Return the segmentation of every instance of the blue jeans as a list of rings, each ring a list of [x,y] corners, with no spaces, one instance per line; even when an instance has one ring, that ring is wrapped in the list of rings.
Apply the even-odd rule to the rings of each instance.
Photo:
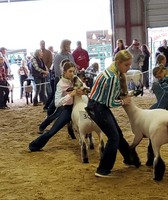
[[[163,89],[158,82],[154,82],[152,86],[153,93],[155,94],[157,101],[157,103],[156,103],[150,107],[150,109],[154,109],[159,108],[168,110],[168,92]]]
[[[62,128],[68,123],[69,123],[71,119],[72,105],[66,105],[68,106],[64,106],[62,111],[60,115],[58,116],[56,121],[54,123],[50,130],[46,132],[37,138],[29,144],[29,149],[32,151],[38,151],[42,148],[44,147],[51,137],[52,137]]]
[[[64,109],[64,107],[62,106],[60,107],[58,107],[53,114],[52,114],[48,116],[47,117],[40,125],[39,128],[41,130],[43,130],[50,124],[59,116],[60,116],[62,112]]]
[[[108,138],[104,151],[103,155],[101,159],[98,167],[97,170],[98,173],[106,174],[110,173],[112,169],[116,159],[117,151],[118,147],[120,152],[126,160],[129,159],[130,151],[129,146],[127,142],[123,137],[122,131],[118,125],[118,124],[111,111],[108,107],[97,102],[89,99],[88,105],[87,107],[90,111],[88,113],[93,121],[97,124],[107,137]]]
[[[34,104],[37,104],[38,102],[38,96],[40,96],[40,100],[44,103],[42,104],[45,104],[47,99],[46,90],[46,84],[44,84],[45,82],[45,78],[34,77],[34,81],[36,85],[35,86],[35,93],[33,101]]]

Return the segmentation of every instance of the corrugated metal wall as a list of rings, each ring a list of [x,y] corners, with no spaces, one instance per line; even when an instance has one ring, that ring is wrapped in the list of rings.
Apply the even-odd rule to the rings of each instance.
[[[147,43],[147,39],[148,37],[147,32],[147,28],[166,27],[168,27],[168,0],[110,0],[111,14],[111,18],[112,30],[113,34],[112,41],[113,47],[115,47],[115,41],[118,39],[123,39],[125,43],[125,44],[130,45],[132,41],[135,37],[137,39],[142,43]]]
[[[112,16],[111,18],[112,22],[113,42],[113,46],[115,46],[115,41],[118,39],[123,39],[125,43],[125,44],[129,45],[131,44],[133,39],[138,39],[141,43],[145,43],[146,42],[146,38],[145,19],[144,21],[145,16],[145,12],[144,1],[142,0],[111,0],[111,4],[112,10],[111,8]]]
[[[167,27],[168,25],[168,0],[147,0],[146,2],[146,6],[147,22],[147,27],[150,28],[163,27]]]

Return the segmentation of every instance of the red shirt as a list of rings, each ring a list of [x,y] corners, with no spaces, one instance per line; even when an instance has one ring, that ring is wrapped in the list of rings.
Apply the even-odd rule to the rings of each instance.
[[[6,74],[4,66],[0,66],[0,80],[6,80]]]
[[[82,68],[86,69],[89,65],[89,56],[87,51],[81,48],[77,48],[72,54],[74,58],[75,62],[77,65],[78,70],[81,70]]]

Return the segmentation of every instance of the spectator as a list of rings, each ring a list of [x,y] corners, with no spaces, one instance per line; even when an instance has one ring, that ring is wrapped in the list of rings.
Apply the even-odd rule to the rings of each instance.
[[[8,108],[7,103],[9,96],[9,89],[8,87],[9,85],[7,81],[7,77],[5,68],[5,64],[4,59],[1,53],[0,58],[0,109],[3,109]]]
[[[47,101],[44,107],[43,108],[44,111],[47,111],[49,106],[51,103],[53,99],[55,92],[55,74],[53,65],[55,56],[54,50],[53,46],[49,46],[48,49],[52,54],[52,64],[49,70],[50,79],[49,77],[51,89],[51,94],[47,97]]]
[[[161,53],[165,55],[166,59],[166,67],[168,67],[168,50],[167,41],[165,38],[162,42],[162,46],[160,46],[157,50],[156,57]]]
[[[116,47],[113,54],[113,59],[116,54],[117,53],[121,50],[122,50],[126,49],[124,43],[122,39],[118,39],[116,42]]]
[[[153,105],[152,105],[150,109],[153,109],[160,108],[168,110],[168,71],[166,67],[162,64],[158,64],[153,70],[153,74],[156,79],[158,79],[158,82],[154,82],[151,89],[155,95],[158,102]]]
[[[87,84],[88,82],[87,86],[90,87],[91,90],[92,87],[95,79],[98,74],[99,70],[99,66],[98,63],[94,62],[96,63],[94,63],[85,70],[86,78],[88,79]]]
[[[167,63],[166,56],[165,55],[161,53],[162,54],[158,54],[156,58],[156,65],[155,63],[156,66],[160,64],[164,64],[162,65],[166,66],[166,61]]]
[[[147,88],[145,89],[149,89],[149,64],[150,52],[148,46],[145,44],[144,43],[141,47],[141,50],[144,56],[143,66],[142,64],[141,69],[143,73],[143,85]]]
[[[23,87],[24,82],[28,77],[29,73],[28,68],[26,64],[26,62],[27,61],[23,60],[22,59],[21,64],[18,70],[18,74],[20,79],[20,88],[21,86],[20,95],[20,99],[22,99],[23,95],[24,88]]]
[[[76,65],[77,63],[77,68],[78,70],[87,69],[87,68],[89,65],[89,59],[90,61],[88,53],[84,48],[83,50],[82,46],[81,41],[77,41],[77,47],[73,52],[72,54],[74,58]]]
[[[4,65],[7,77],[11,72],[10,65],[7,55],[7,49],[5,47],[1,47],[0,52],[1,52],[4,59]]]
[[[60,52],[57,54],[56,55],[54,59],[53,69],[55,73],[55,90],[56,92],[56,88],[57,84],[61,77],[63,72],[61,67],[60,66],[62,61],[66,59],[70,61],[75,64],[76,67],[76,65],[74,59],[71,53],[71,47],[70,49],[71,43],[71,41],[67,39],[63,40],[62,41],[60,47]],[[53,99],[52,101],[48,108],[47,114],[50,115],[54,112],[56,108],[54,104],[54,103]]]
[[[41,40],[40,43],[40,48],[43,54],[43,57],[42,58],[44,63],[48,69],[48,71],[49,71],[52,65],[53,59],[52,54],[50,50],[46,49],[45,45],[45,41],[43,40]],[[49,97],[52,92],[51,86],[50,83],[50,75],[48,74],[49,75],[45,77],[45,82],[47,82],[46,87],[47,97]]]
[[[32,59],[32,73],[34,78],[35,86],[35,94],[33,100],[33,104],[34,106],[38,106],[38,97],[40,94],[40,99],[45,105],[47,98],[46,94],[46,90],[45,77],[49,75],[48,69],[45,65],[42,59],[43,54],[41,50],[39,49],[37,49],[34,54],[33,58]]]
[[[144,57],[144,56],[140,48],[140,45],[137,39],[134,39],[132,43],[127,49],[133,56],[132,64],[131,65],[131,69],[140,70],[141,70],[141,66],[143,65]]]

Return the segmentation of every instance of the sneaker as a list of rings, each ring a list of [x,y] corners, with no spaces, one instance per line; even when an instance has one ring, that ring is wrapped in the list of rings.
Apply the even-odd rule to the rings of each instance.
[[[115,177],[115,175],[111,173],[106,174],[104,173],[105,174],[96,172],[95,175],[96,177],[100,177],[105,178]]]
[[[42,150],[36,147],[33,147],[32,144],[34,141],[30,143],[28,147],[28,148],[30,151],[31,152],[41,151]]]

